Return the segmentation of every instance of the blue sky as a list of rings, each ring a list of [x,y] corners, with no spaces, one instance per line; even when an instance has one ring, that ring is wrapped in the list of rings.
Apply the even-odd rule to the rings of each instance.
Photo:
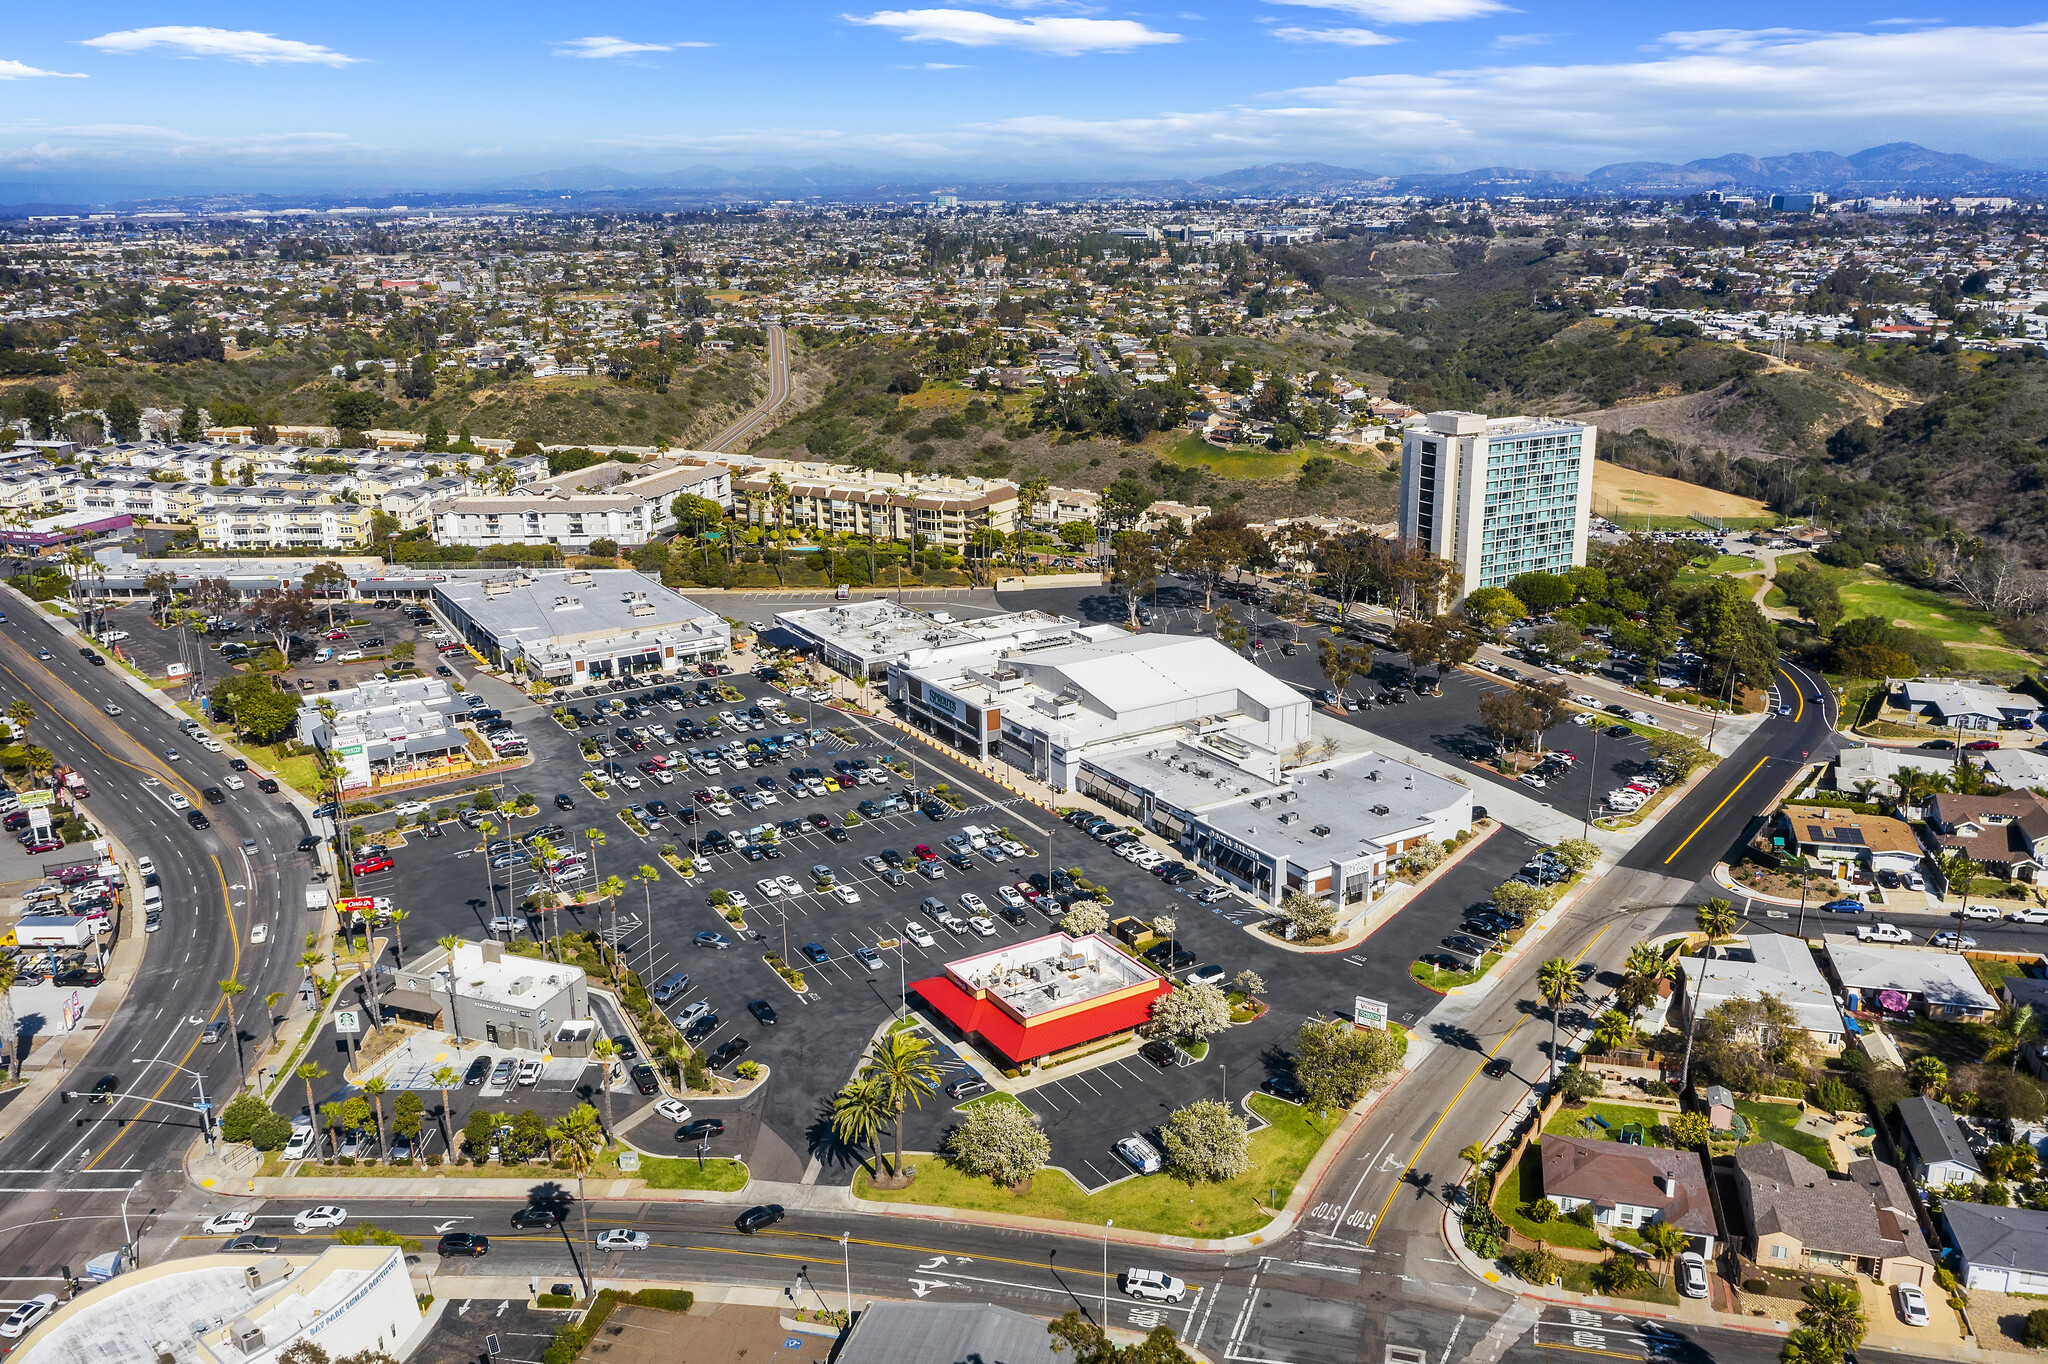
[[[2048,164],[2048,27],[2038,6],[1630,3],[1608,0],[1198,0],[1132,7],[1086,0],[1004,0],[904,9],[791,2],[703,5],[348,2],[324,5],[13,5],[0,35],[0,180],[119,176],[465,183],[598,162],[642,174],[685,167],[838,164],[926,174],[1188,174],[1266,162],[1318,160],[1366,169],[1429,170],[1504,164],[1583,170],[1611,161],[1857,148],[1898,139],[2032,166]]]

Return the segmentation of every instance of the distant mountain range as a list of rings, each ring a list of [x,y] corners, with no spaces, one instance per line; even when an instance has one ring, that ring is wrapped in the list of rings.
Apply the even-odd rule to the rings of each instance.
[[[1821,151],[1760,158],[1740,153],[1686,162],[1617,162],[1583,173],[1496,166],[1451,173],[1387,174],[1314,162],[1269,164],[1183,179],[1089,179],[924,175],[832,164],[734,169],[702,165],[662,173],[636,173],[592,163],[522,175],[408,188],[399,183],[318,191],[304,186],[243,194],[217,189],[177,197],[157,188],[25,180],[0,183],[0,214],[145,208],[253,209],[403,203],[425,209],[498,203],[644,210],[727,207],[770,200],[819,198],[859,202],[901,202],[949,192],[963,199],[1009,201],[1150,199],[1209,201],[1399,194],[1472,196],[1681,197],[1717,190],[1760,193],[1818,191],[1839,199],[1896,195],[2048,195],[2048,174],[1898,141],[1846,155]]]

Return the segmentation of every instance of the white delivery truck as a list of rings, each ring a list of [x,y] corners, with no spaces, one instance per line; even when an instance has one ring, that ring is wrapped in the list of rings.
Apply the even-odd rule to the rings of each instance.
[[[24,915],[17,923],[15,930],[16,944],[22,948],[82,948],[95,942],[95,927],[85,916],[63,915]]]
[[[321,912],[327,910],[329,903],[328,893],[324,887],[316,885],[309,885],[305,892],[305,906],[308,911],[315,912]]]

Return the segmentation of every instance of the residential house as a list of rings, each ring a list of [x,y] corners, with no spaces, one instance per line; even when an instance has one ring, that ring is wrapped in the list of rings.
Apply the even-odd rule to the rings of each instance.
[[[1942,1211],[1943,1226],[1958,1258],[1956,1273],[1965,1290],[2011,1294],[2048,1295],[2048,1212],[2016,1207],[1997,1207],[1944,1199]]]
[[[1742,1254],[1760,1266],[1797,1272],[1817,1270],[1872,1277],[1885,1284],[1909,1283],[1932,1287],[1936,1258],[1921,1231],[1906,1183],[1894,1168],[1870,1157],[1853,1162],[1846,1179],[1836,1178],[1801,1155],[1773,1142],[1738,1147],[1733,1156],[1736,1197],[1730,1232]]]
[[[2030,883],[2042,879],[2044,864],[2048,864],[2048,800],[2029,789],[2000,795],[1965,795],[1943,792],[1929,799],[1925,808],[1926,824],[1943,852],[1960,851],[1984,866],[1989,875]]]
[[[1761,934],[1715,946],[1713,957],[1682,957],[1673,1016],[1689,1028],[1698,1016],[1722,1004],[1770,995],[1783,1002],[1826,1054],[1839,1053],[1846,1031],[1829,986],[1804,939],[1781,934]]]
[[[1873,874],[1879,870],[1910,871],[1918,870],[1926,853],[1911,825],[1900,818],[1863,814],[1839,807],[1788,804],[1781,808],[1771,823],[1774,843],[1829,866],[1841,877],[1859,870]]]
[[[1832,788],[1845,796],[1863,798],[1866,791],[1871,795],[1896,796],[1899,774],[1910,769],[1934,775],[1948,775],[1955,766],[1953,758],[1940,755],[1869,746],[1854,746],[1843,749],[1834,760],[1829,779]]]
[[[1612,1228],[1640,1228],[1662,1220],[1694,1236],[1695,1248],[1711,1258],[1718,1230],[1701,1161],[1694,1152],[1605,1140],[1587,1140],[1559,1135],[1545,1135],[1540,1143],[1542,1194],[1566,1214],[1589,1204],[1595,1209],[1595,1224]]]
[[[2022,720],[2032,723],[2042,711],[2041,703],[2031,696],[1973,683],[1917,679],[1905,682],[1887,698],[1891,705],[1910,710],[1939,725],[1970,730],[1991,730],[2011,726]]]
[[[1900,1015],[1918,1012],[1937,1019],[1973,1021],[1989,1017],[1998,1010],[1998,1002],[1984,987],[1967,959],[1956,952],[1917,947],[1858,943],[1851,935],[1831,933],[1823,937],[1826,970],[1843,995],[1848,1011]]]
[[[1910,1169],[1915,1178],[1931,1188],[1943,1188],[1959,1183],[1974,1184],[1983,1177],[1978,1161],[1953,1113],[1940,1101],[1924,1096],[1914,1096],[1898,1103],[1897,1122]]]

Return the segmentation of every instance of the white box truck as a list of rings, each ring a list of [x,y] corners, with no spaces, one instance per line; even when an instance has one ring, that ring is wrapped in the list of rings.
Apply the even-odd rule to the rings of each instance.
[[[95,942],[94,924],[84,916],[58,915],[24,915],[15,926],[16,945],[23,948],[82,948]]]

